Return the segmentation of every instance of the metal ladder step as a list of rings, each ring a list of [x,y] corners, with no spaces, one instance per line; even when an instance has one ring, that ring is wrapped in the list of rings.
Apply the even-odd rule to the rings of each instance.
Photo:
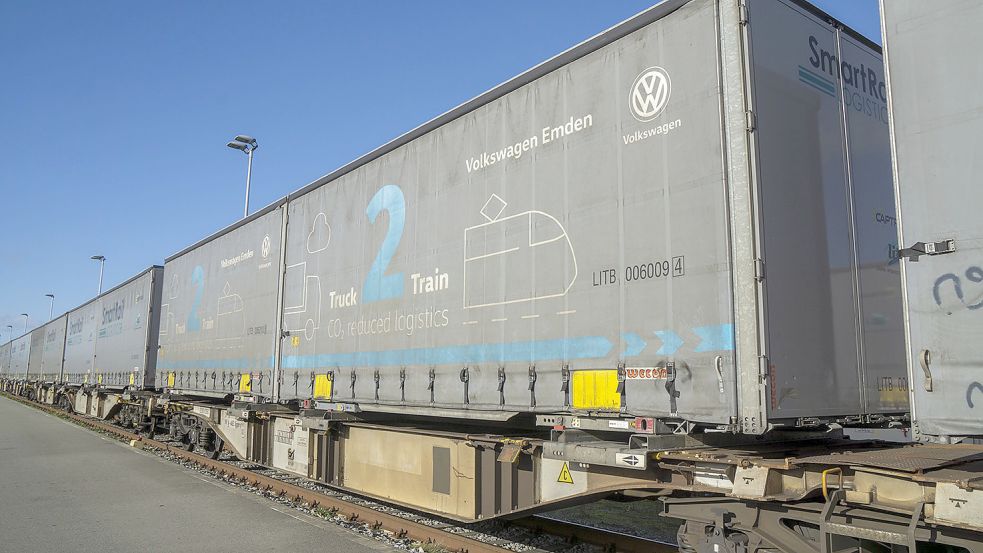
[[[902,533],[859,527],[853,525],[836,523],[825,523],[826,542],[830,536],[841,536],[907,546],[911,547],[907,536]]]
[[[905,533],[861,527],[854,524],[835,523],[830,521],[839,502],[845,498],[845,490],[839,489],[830,494],[822,512],[822,520],[820,526],[820,553],[832,553],[831,536],[840,536],[873,541],[887,544],[907,546],[909,553],[915,553],[917,549],[917,543],[915,532],[924,510],[924,501],[917,504],[911,515],[911,518]]]

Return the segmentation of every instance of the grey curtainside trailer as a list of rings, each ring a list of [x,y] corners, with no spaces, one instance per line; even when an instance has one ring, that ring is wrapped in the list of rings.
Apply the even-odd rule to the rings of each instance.
[[[53,383],[61,381],[64,358],[64,350],[67,327],[67,313],[52,320],[42,327],[44,335],[40,364],[36,378],[40,383]]]
[[[77,308],[67,312],[67,334],[65,340],[63,382],[72,386],[89,385],[114,388],[133,387],[138,389],[154,387],[157,357],[159,313],[162,282],[162,267],[154,266]]]
[[[54,382],[59,380],[61,376],[65,333],[66,316],[61,316],[31,331],[31,340],[26,379],[33,382]]]
[[[983,332],[983,221],[978,214],[983,201],[980,136],[983,131],[983,68],[976,58],[983,17],[983,4],[976,1],[954,0],[947,2],[881,2],[885,48],[889,71],[893,153],[902,249],[909,368],[911,381],[913,433],[921,441],[956,442],[967,436],[983,437],[983,350],[980,345]]]
[[[11,356],[11,348],[12,340],[0,345],[0,377],[7,378],[9,375]]]
[[[241,380],[262,375],[262,396],[279,401],[300,400],[315,408],[506,420],[523,413],[592,413],[604,418],[656,418],[675,432],[703,427],[758,435],[775,426],[880,422],[907,412],[899,273],[883,73],[878,47],[799,1],[747,1],[739,21],[729,20],[718,2],[668,0],[437,118],[317,181],[246,221],[223,231],[167,260],[168,296],[160,360],[176,388],[252,391]]]
[[[310,398],[322,373],[333,383],[320,398],[366,411],[417,412],[488,419],[524,413],[587,411],[698,423],[758,434],[774,423],[846,420],[906,412],[898,266],[881,59],[875,46],[855,35],[838,31],[799,2],[749,1],[750,40],[735,43],[737,30],[719,17],[715,1],[666,2],[641,16],[553,59],[290,196],[285,257],[281,399]],[[839,79],[840,67],[857,69]]]
[[[278,322],[280,274],[282,270],[281,239],[285,222],[282,205],[276,204],[259,211],[237,225],[165,259],[163,296],[161,305],[157,387],[220,396],[242,391],[272,397],[275,365],[275,350]]]
[[[91,301],[69,312],[64,355],[64,368],[62,382],[75,385],[88,384],[92,369],[95,352],[95,344],[97,337],[97,314],[100,306],[96,300]]]
[[[18,381],[26,381],[28,374],[28,370],[31,346],[32,346],[31,333],[26,334],[11,341],[10,359],[8,367],[8,378]]]
[[[30,337],[30,350],[28,360],[26,380],[33,382],[37,381],[41,378],[42,360],[44,351],[45,335],[44,326],[31,330]]]

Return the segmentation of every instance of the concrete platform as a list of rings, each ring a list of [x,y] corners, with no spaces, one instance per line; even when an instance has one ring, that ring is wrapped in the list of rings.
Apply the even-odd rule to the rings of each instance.
[[[304,514],[109,439],[42,412],[0,397],[0,552],[43,551],[57,552],[170,551],[185,553],[195,551],[285,551],[298,552],[329,551],[362,552],[394,551],[387,544],[360,536],[331,523]]]

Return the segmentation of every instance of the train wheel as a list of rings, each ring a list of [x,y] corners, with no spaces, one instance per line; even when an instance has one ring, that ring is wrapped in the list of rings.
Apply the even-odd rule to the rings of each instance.
[[[196,432],[195,442],[197,452],[212,459],[217,459],[221,452],[222,448],[222,441],[210,427],[200,427]]]

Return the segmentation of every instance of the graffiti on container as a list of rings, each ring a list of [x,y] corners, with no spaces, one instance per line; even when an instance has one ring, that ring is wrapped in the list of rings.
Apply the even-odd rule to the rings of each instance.
[[[953,312],[949,307],[943,306],[943,291],[950,288],[950,282],[952,291],[961,304],[963,306],[970,310],[977,310],[983,308],[983,293],[978,294],[975,298],[971,298],[968,303],[963,288],[962,278],[954,273],[947,273],[938,277],[934,283],[933,292],[933,297],[936,305],[945,310],[947,315],[951,315]],[[965,278],[974,283],[983,283],[983,268],[976,266],[970,266],[965,272]]]
[[[975,408],[975,405],[973,401],[973,392],[977,390],[983,393],[983,385],[979,382],[973,382],[968,386],[966,394],[966,399],[967,403],[970,408]]]

